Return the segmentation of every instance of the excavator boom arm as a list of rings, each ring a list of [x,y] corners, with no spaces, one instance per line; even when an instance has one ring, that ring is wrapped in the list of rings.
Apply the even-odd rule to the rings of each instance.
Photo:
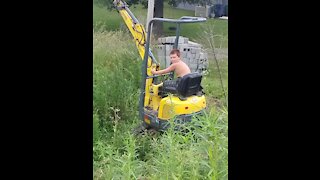
[[[137,19],[133,14],[128,7],[128,5],[122,0],[114,0],[113,3],[116,8],[123,19],[132,36],[134,40],[140,56],[143,61],[145,60],[146,47],[145,47],[147,39],[147,35],[145,30],[143,26]],[[152,77],[151,69],[154,67],[158,69],[159,67],[155,66],[158,64],[151,51],[148,46],[147,56],[148,56],[146,60],[148,62],[143,62],[142,75],[144,79],[141,86],[142,90],[141,94],[140,95],[140,106],[139,104],[140,118],[144,119],[143,118],[144,110],[143,108],[147,106],[149,104],[150,96],[151,98],[150,92],[150,88],[152,85],[153,78],[146,78],[148,75],[148,77]]]
[[[135,42],[137,48],[139,52],[139,54],[143,61],[144,57],[144,54],[146,50],[145,48],[146,40],[146,32],[144,26],[141,24],[130,10],[125,2],[121,0],[115,0],[113,3],[116,8],[123,19],[133,38]],[[152,61],[156,62],[156,61],[149,48],[149,55]]]

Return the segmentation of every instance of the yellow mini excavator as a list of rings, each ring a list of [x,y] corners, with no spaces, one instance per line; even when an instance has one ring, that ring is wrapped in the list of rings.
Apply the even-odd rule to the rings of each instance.
[[[113,3],[115,7],[121,16],[128,29],[132,35],[139,53],[143,61],[142,66],[142,74],[141,91],[139,103],[139,115],[142,121],[141,130],[146,129],[153,129],[159,131],[164,131],[170,126],[171,122],[176,122],[183,123],[190,122],[193,116],[201,114],[206,107],[206,100],[201,85],[202,76],[201,73],[193,72],[182,77],[176,87],[165,88],[164,83],[164,79],[161,83],[160,76],[166,76],[164,75],[153,75],[150,71],[154,68],[159,71],[160,66],[149,47],[150,45],[150,40],[151,32],[146,33],[144,27],[139,22],[130,10],[127,4],[122,0],[115,0]],[[206,18],[196,17],[184,16],[179,19],[155,18],[151,19],[148,24],[148,30],[154,22],[158,21],[170,23],[174,23],[177,25],[175,42],[174,47],[178,47],[179,29],[181,23],[189,23],[202,22],[206,21]]]

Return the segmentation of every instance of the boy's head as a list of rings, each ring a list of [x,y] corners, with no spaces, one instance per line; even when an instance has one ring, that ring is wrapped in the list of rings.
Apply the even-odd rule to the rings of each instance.
[[[179,57],[180,57],[180,53],[179,49],[172,49],[170,53],[170,55],[175,54]]]
[[[170,53],[170,58],[173,63],[179,61],[180,59],[180,51],[177,49],[173,49]]]

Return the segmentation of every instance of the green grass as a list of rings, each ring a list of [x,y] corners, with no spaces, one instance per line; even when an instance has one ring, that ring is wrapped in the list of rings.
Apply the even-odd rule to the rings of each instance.
[[[187,37],[191,40],[193,41],[197,39],[198,39],[199,36],[203,35],[203,26],[208,25],[215,25],[214,27],[214,31],[217,35],[221,35],[225,37],[226,37],[225,44],[224,46],[228,47],[227,46],[228,29],[228,25],[227,21],[219,19],[207,19],[207,22],[202,23],[182,24],[180,25],[181,29],[181,35]],[[170,18],[177,19],[183,16],[195,16],[195,15],[194,11],[178,9],[171,6],[165,3],[164,6],[164,17],[166,18]],[[169,27],[175,27],[175,24],[164,23],[164,31],[166,35],[175,35],[175,31],[169,30]]]
[[[98,6],[94,4],[93,5],[93,27],[95,31],[103,30],[112,31],[117,31],[121,29],[125,29],[125,25],[122,18],[119,14],[115,9],[109,10],[105,7]],[[146,24],[146,20],[147,10],[142,7],[142,5],[134,5],[136,6],[131,6],[130,9],[138,20],[144,25]]]
[[[203,23],[181,24],[181,36],[187,37],[192,41],[197,42],[198,36],[204,36],[203,32],[204,26],[212,26],[214,29],[215,35],[222,36],[225,38],[217,37],[215,38],[217,42],[217,48],[221,43],[223,47],[228,47],[228,21],[224,20],[216,19],[208,19],[207,22]],[[93,7],[93,27],[95,31],[100,31],[105,30],[110,31],[125,30],[126,28],[121,17],[115,9],[111,10],[111,11],[106,8],[99,7],[95,5]],[[172,18],[176,19],[185,16],[194,16],[194,11],[186,10],[179,9],[171,7],[166,3],[164,3],[164,18]],[[130,9],[142,25],[146,24],[147,9],[144,9],[142,5],[136,5],[130,7]],[[170,30],[169,27],[176,26],[171,23],[164,23],[164,30],[165,36],[175,35],[175,31]]]
[[[122,21],[122,19],[116,11],[115,9],[111,10],[111,11],[109,10],[105,7],[101,7],[94,4],[93,7],[93,27],[95,31],[104,30],[111,31],[115,31],[120,29],[120,24],[118,23]]]

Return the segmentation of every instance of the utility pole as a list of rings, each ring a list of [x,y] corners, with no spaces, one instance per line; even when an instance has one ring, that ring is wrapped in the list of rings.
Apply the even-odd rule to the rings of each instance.
[[[154,16],[154,0],[148,0],[148,9],[147,18],[146,27],[146,31],[149,32],[148,25],[150,21]],[[150,32],[152,32],[152,26],[151,25],[150,29],[151,27]]]

